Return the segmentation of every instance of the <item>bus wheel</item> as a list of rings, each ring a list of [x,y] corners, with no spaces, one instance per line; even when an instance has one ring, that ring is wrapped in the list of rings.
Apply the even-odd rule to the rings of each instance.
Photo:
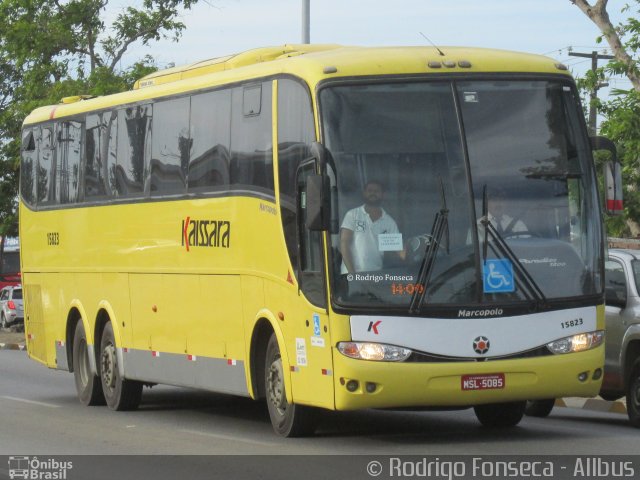
[[[316,426],[316,411],[310,407],[288,403],[285,391],[285,379],[280,352],[276,336],[272,334],[267,346],[265,368],[265,377],[266,399],[271,422],[276,433],[285,437],[299,437],[313,434]]]
[[[479,405],[474,407],[475,414],[482,425],[488,427],[511,427],[517,425],[524,415],[526,403],[524,400],[520,402],[515,402],[495,404]]]
[[[115,411],[135,410],[139,404],[141,399],[143,383],[125,379],[121,377],[118,365],[114,335],[111,323],[110,322],[105,325],[102,336],[100,352],[100,373],[102,388],[108,407]]]
[[[525,414],[529,416],[538,417],[547,417],[551,412],[554,407],[555,403],[555,399],[546,399],[542,400],[527,401],[526,403]]]
[[[72,358],[75,384],[79,400],[84,406],[104,405],[105,401],[98,376],[92,374],[90,367],[86,336],[82,321],[78,321],[74,334]]]
[[[627,411],[630,423],[635,427],[640,428],[640,358],[635,361],[631,370],[626,397],[627,403]]]

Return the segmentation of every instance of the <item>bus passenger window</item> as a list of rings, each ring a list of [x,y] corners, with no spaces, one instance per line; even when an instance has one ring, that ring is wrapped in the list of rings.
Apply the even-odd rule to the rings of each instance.
[[[152,195],[173,194],[186,193],[186,181],[191,145],[191,141],[189,133],[189,120],[190,98],[184,97],[167,101],[159,102],[154,105],[154,112],[151,161],[150,166],[151,172],[150,187]]]
[[[58,136],[57,140],[56,163],[57,182],[58,184],[57,201],[61,204],[76,203],[78,199],[80,179],[80,164],[82,144],[82,122],[70,121],[68,122],[63,122],[57,125],[57,132]]]
[[[108,124],[103,123],[103,118],[103,114],[93,114],[86,117],[85,169],[84,176],[84,195],[85,199],[90,201],[95,198],[100,198],[106,195],[106,155],[108,144]],[[105,113],[104,117],[108,117],[110,113]]]
[[[30,206],[35,206],[36,202],[36,174],[37,152],[37,145],[40,129],[37,127],[31,130],[27,130],[23,133],[22,144],[22,152],[20,172],[20,191],[23,201]]]
[[[272,156],[272,144],[271,81],[261,83],[261,87],[256,85],[234,88],[232,94],[231,133],[231,159],[230,172],[232,188],[254,190],[273,195],[274,191]],[[258,98],[262,104],[257,106]]]
[[[224,191],[228,189],[230,181],[229,164],[231,101],[231,90],[227,89],[205,93],[199,93],[191,97],[190,129],[191,141],[191,152],[188,175],[188,192]]]
[[[49,126],[42,129],[42,134],[38,151],[37,195],[37,201],[38,205],[52,205],[55,201],[55,173],[54,156],[52,140],[52,128]]]
[[[115,173],[115,182],[118,196],[140,196],[144,194],[147,174],[151,135],[152,105],[138,105],[123,109],[118,112],[118,152]]]

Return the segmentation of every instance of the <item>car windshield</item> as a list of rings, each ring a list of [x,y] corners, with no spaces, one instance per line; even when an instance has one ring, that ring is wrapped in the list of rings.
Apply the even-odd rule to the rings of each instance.
[[[330,153],[334,200],[334,227],[331,237],[331,284],[333,300],[338,306],[408,308],[420,296],[420,308],[454,305],[520,303],[595,294],[603,288],[597,265],[602,234],[597,219],[597,196],[588,146],[573,88],[560,81],[535,80],[501,81],[452,82],[448,81],[329,86],[320,91],[324,142]]]

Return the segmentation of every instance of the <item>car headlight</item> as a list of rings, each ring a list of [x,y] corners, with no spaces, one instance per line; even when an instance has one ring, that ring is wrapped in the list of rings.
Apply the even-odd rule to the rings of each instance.
[[[604,341],[604,331],[600,330],[591,332],[583,333],[559,339],[549,343],[546,346],[552,353],[557,354],[574,353],[588,350],[599,346]]]
[[[411,355],[412,351],[406,348],[396,346],[377,343],[361,342],[340,342],[337,346],[338,350],[344,355],[351,358],[357,359],[379,361],[388,361],[397,362],[406,360]]]

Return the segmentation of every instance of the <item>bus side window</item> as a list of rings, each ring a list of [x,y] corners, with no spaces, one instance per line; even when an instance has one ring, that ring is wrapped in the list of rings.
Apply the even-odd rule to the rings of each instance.
[[[136,105],[118,111],[118,146],[115,170],[115,183],[118,196],[122,197],[141,196],[145,195],[145,186],[147,177],[150,153],[151,133],[152,105]]]
[[[256,190],[270,195],[274,195],[274,185],[272,157],[273,153],[272,136],[272,110],[271,106],[272,98],[272,82],[268,81],[257,85],[250,85],[237,87],[232,90],[230,172],[232,188]]]
[[[36,186],[37,144],[39,140],[40,131],[40,127],[24,130],[22,140],[22,149],[20,173],[20,193],[24,202],[33,208],[36,204]]]
[[[191,148],[191,141],[189,131],[190,103],[190,97],[183,97],[154,104],[154,113],[151,157],[150,168],[151,172],[150,189],[152,195],[175,194],[186,194],[186,180]]]
[[[55,170],[53,144],[53,137],[52,126],[46,126],[41,129],[42,134],[40,138],[40,143],[38,147],[37,185],[37,205],[53,205],[55,196]]]
[[[82,146],[82,123],[77,121],[66,121],[56,125],[57,136],[56,149],[56,164],[57,188],[56,203],[62,204],[75,203],[78,201],[79,188],[80,184],[80,165]]]
[[[279,190],[282,224],[286,246],[293,269],[297,272],[298,260],[298,248],[296,232],[296,171],[301,162],[310,157],[309,145],[315,140],[315,133],[311,101],[308,89],[300,82],[288,79],[279,79],[278,84],[278,164]]]
[[[103,198],[107,195],[106,184],[106,154],[108,142],[108,126],[102,120],[109,118],[110,112],[103,114],[91,114],[86,117],[85,154],[84,185],[84,198],[89,201],[94,198]]]
[[[188,192],[198,192],[225,191],[229,189],[230,177],[229,167],[230,161],[229,156],[231,131],[230,127],[231,109],[231,89],[224,89],[211,92],[194,94],[191,98],[190,126],[191,152],[188,175]]]

